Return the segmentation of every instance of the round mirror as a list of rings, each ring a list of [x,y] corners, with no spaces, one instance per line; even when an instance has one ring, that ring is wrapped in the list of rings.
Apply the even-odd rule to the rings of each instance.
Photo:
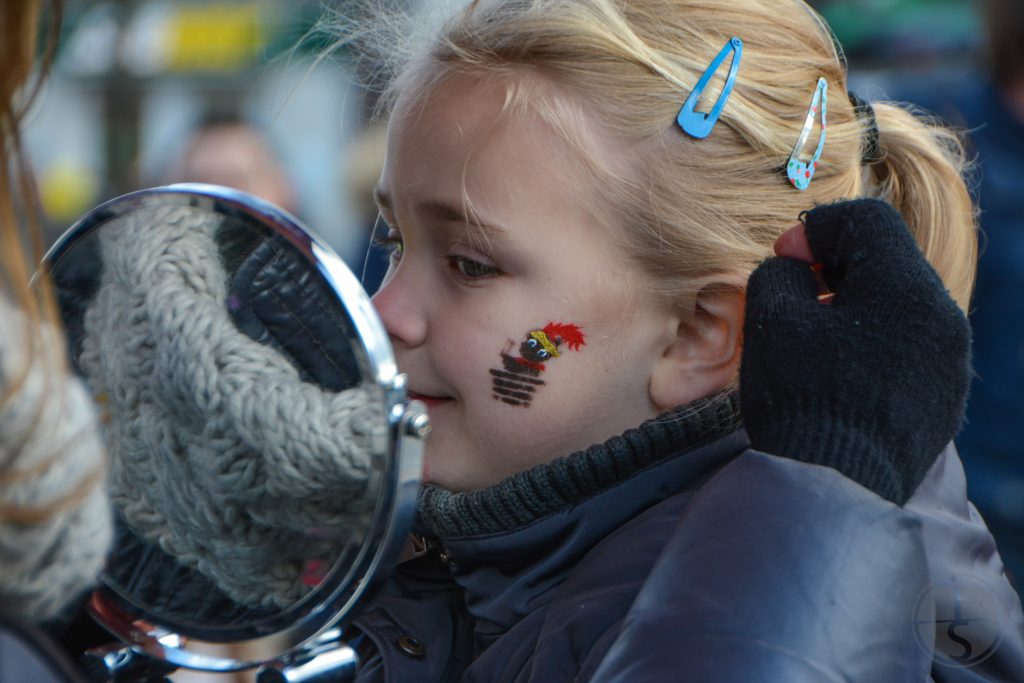
[[[91,607],[95,616],[125,643],[176,666],[222,671],[252,667],[297,651],[340,624],[397,555],[412,519],[428,422],[421,403],[408,403],[386,333],[362,288],[338,257],[288,214],[250,195],[214,185],[177,185],[134,192],[101,205],[85,216],[58,241],[45,258],[56,286],[72,364],[94,394],[101,411],[111,459],[110,488],[117,538]],[[224,643],[234,643],[231,656],[222,655]]]

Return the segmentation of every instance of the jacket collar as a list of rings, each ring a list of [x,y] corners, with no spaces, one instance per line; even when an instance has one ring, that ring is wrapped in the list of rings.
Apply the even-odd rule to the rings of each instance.
[[[465,590],[467,606],[478,622],[478,635],[497,637],[528,614],[550,602],[558,586],[594,545],[644,510],[684,490],[691,489],[747,447],[747,436],[740,428],[738,401],[735,394],[699,402],[658,417],[605,442],[510,478],[486,490],[457,494],[432,486],[426,490],[420,504],[420,523],[444,546],[454,580]]]

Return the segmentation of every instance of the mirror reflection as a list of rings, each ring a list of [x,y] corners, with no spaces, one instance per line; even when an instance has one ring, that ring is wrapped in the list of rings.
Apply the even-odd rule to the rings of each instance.
[[[114,218],[76,241],[52,264],[73,363],[102,407],[111,463],[110,490],[117,521],[117,539],[103,581],[128,603],[170,624],[251,628],[285,612],[315,609],[312,593],[325,584],[336,585],[362,547],[379,494],[387,444],[387,423],[379,388],[365,378],[365,356],[351,320],[311,258],[282,235],[248,217],[186,205],[143,205]]]

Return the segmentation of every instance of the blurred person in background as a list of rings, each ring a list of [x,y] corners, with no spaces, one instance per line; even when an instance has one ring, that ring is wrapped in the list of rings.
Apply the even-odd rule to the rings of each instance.
[[[190,182],[216,184],[244,191],[271,202],[291,213],[296,211],[295,193],[291,182],[281,162],[272,149],[265,135],[253,124],[232,113],[212,112],[195,127],[185,142],[182,155],[170,172],[168,182]]]
[[[271,202],[291,213],[297,213],[296,192],[284,166],[259,128],[235,113],[213,110],[189,134],[180,157],[158,183],[187,182],[208,183],[239,189]],[[387,270],[388,262],[386,251],[375,245],[372,239],[378,216],[376,205],[372,200],[373,190],[383,165],[386,126],[379,124],[362,129],[345,155],[346,182],[342,189],[360,216],[359,225],[366,226],[359,247],[353,251],[361,260],[347,263],[370,295],[377,290]]]
[[[918,82],[897,93],[898,98],[913,101],[968,132],[968,148],[977,157],[979,181],[975,189],[980,210],[981,248],[977,280],[970,316],[974,334],[975,377],[968,401],[965,426],[957,440],[970,484],[970,494],[996,539],[1009,574],[1019,593],[1024,583],[1024,465],[1019,456],[1024,437],[1024,296],[1024,145],[1024,3],[1019,0],[986,0],[982,4],[986,37],[982,42],[987,58],[982,72],[972,74],[955,87],[932,87],[923,92]]]
[[[42,254],[36,193],[21,149],[19,126],[40,84],[32,75],[42,17],[46,17],[47,49],[40,75],[46,72],[60,28],[61,2],[52,2],[44,9],[37,0],[0,0],[0,31],[5,49],[0,53],[0,132],[3,138],[0,191],[0,636],[24,632],[24,624],[44,622],[62,616],[93,583],[102,566],[111,537],[111,521],[105,489],[106,458],[92,401],[83,385],[69,373],[51,286],[44,278],[33,288],[28,282]],[[18,650],[9,646],[10,641],[0,637],[0,680],[37,680],[18,667]]]

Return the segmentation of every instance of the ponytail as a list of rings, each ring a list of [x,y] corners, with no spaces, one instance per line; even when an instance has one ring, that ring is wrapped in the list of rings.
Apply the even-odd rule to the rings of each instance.
[[[924,254],[943,280],[953,299],[967,313],[974,284],[977,254],[976,212],[963,176],[969,167],[959,135],[946,127],[919,117],[910,111],[894,104],[876,102],[873,106],[878,126],[881,159],[869,165],[869,189],[900,211]]]

